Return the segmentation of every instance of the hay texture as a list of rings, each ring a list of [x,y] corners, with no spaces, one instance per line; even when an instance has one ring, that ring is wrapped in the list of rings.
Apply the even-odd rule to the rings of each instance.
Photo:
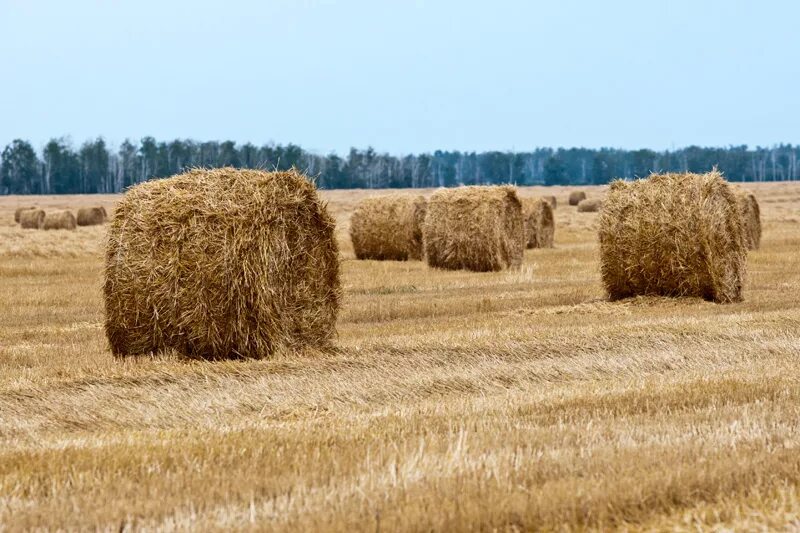
[[[576,206],[583,200],[587,199],[586,193],[582,191],[574,191],[569,194],[568,202],[570,206]]]
[[[121,200],[110,225],[106,255],[104,297],[106,316],[105,329],[113,354],[123,356],[173,351],[188,357],[210,359],[267,357],[283,348],[327,348],[333,335],[341,294],[337,243],[334,234],[335,223],[310,180],[295,170],[278,172],[222,168],[213,170],[195,169],[174,177],[146,182],[132,187]]]
[[[14,219],[15,223],[19,223],[20,221],[20,216],[22,212],[27,210],[36,209],[35,207],[20,207],[15,210],[14,215]]]
[[[760,213],[760,208],[757,200],[753,194],[741,189],[737,188],[736,193],[740,214],[742,219],[745,242],[749,250],[759,249],[762,231]]]
[[[428,264],[432,267],[452,270],[463,269],[475,271],[496,271],[521,264],[525,245],[525,236],[521,204],[514,187],[508,186],[469,186],[452,189],[440,189],[431,196],[423,228],[425,248]]]
[[[43,227],[46,215],[44,211],[40,209],[25,209],[20,212],[19,222],[22,228],[27,229],[40,229]]]
[[[523,216],[525,230],[526,248],[553,248],[555,225],[553,211],[550,203],[544,198],[526,198],[522,200]]]
[[[577,212],[598,212],[602,207],[603,201],[599,199],[584,199],[578,203],[577,208]]]
[[[423,253],[422,224],[425,218],[427,202],[423,196],[415,196],[404,194],[392,194],[364,199],[358,204],[350,220],[350,235],[357,259],[390,260],[421,260]]]
[[[746,247],[735,193],[717,171],[704,174],[662,174],[631,182],[617,181],[612,183],[599,218],[599,231],[602,279],[609,296],[613,300],[639,295],[694,296],[721,303],[740,301],[746,264]]]
[[[77,226],[83,226],[99,225],[107,222],[107,214],[104,207],[100,206],[101,207],[95,207],[79,208],[77,215]]]
[[[557,200],[555,196],[553,195],[547,195],[542,197],[545,200],[549,203],[552,209],[556,209],[557,207]]]
[[[45,230],[75,230],[77,225],[75,215],[69,210],[50,212],[46,214],[42,227]]]

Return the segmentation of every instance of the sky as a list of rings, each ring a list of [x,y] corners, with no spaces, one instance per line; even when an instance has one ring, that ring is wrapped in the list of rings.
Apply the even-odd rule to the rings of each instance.
[[[346,153],[352,146],[397,154],[450,150],[529,150],[542,146],[670,149],[690,145],[714,146],[800,143],[800,2],[772,0],[529,1],[297,0],[146,0],[126,1],[0,0],[0,146],[20,137],[40,147],[51,137],[69,136],[76,145],[100,135],[113,145],[150,135],[161,141],[177,138],[263,143],[294,143],[318,153]]]

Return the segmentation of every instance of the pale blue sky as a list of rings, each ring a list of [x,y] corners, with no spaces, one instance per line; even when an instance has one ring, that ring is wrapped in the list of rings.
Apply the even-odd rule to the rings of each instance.
[[[528,150],[540,146],[609,146],[627,148],[800,142],[800,2],[786,1],[493,1],[229,0],[224,2],[149,0],[126,1],[0,0],[0,145],[20,136],[40,147],[49,137],[69,135],[76,144],[99,134],[115,145],[127,137],[184,138],[289,143],[323,153],[367,146],[397,154],[446,149],[473,150]]]

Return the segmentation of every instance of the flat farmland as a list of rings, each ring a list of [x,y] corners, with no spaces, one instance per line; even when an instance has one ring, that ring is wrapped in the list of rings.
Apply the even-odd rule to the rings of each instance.
[[[747,184],[760,201],[764,231],[760,250],[750,251],[744,302],[720,305],[697,299],[639,298],[607,302],[600,280],[595,213],[579,213],[565,201],[572,188],[520,187],[520,196],[557,195],[555,248],[526,251],[522,268],[494,273],[431,270],[422,262],[355,261],[347,231],[351,212],[359,199],[381,191],[325,191],[340,241],[344,295],[333,352],[281,353],[267,361],[206,362],[164,357],[118,360],[111,356],[104,334],[102,293],[104,226],[65,231],[22,230],[12,222],[15,207],[33,204],[49,209],[102,205],[112,212],[119,195],[0,198],[0,529],[313,530],[352,531],[591,529],[666,530],[708,528],[743,530],[800,528],[800,183]],[[603,188],[586,187],[589,197],[603,197]]]

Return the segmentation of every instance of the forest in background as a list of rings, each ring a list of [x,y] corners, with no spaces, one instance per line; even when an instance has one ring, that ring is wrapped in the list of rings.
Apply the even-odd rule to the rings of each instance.
[[[250,143],[184,140],[158,141],[150,136],[137,141],[126,140],[117,148],[112,148],[101,138],[87,141],[77,148],[66,138],[51,139],[38,153],[29,141],[16,139],[3,149],[0,161],[0,194],[117,193],[136,183],[177,174],[188,167],[233,167],[279,169],[296,167],[315,179],[319,187],[330,189],[365,188],[407,188],[510,183],[521,185],[567,185],[604,184],[616,178],[629,179],[646,176],[653,172],[705,172],[716,166],[732,181],[774,181],[799,179],[798,146],[786,145],[750,148],[745,145],[724,148],[688,147],[670,151],[570,148],[540,148],[525,152],[499,151],[475,152],[443,151],[414,155],[397,156],[378,152],[371,148],[360,150],[353,148],[344,158],[336,154],[321,155],[309,152],[294,144],[256,146]]]

